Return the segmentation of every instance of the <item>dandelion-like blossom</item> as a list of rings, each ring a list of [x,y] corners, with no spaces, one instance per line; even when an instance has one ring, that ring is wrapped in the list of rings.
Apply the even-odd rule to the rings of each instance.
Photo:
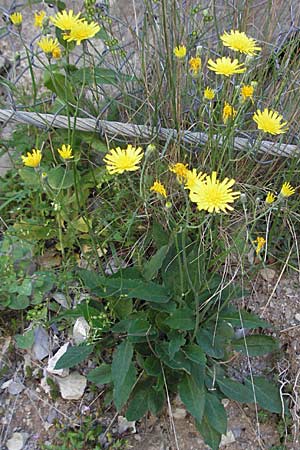
[[[156,192],[157,193],[166,198],[167,196],[166,190],[163,184],[158,181],[155,181],[151,187],[150,186],[150,191]]]
[[[244,102],[249,98],[252,102],[253,104],[253,99],[254,87],[251,85],[243,85],[241,88],[241,93],[243,101]]]
[[[59,45],[57,38],[54,39],[50,37],[44,36],[38,43],[38,45],[45,54],[49,57],[53,56],[54,57],[60,57],[61,53]]]
[[[189,164],[177,163],[169,167],[169,170],[177,175],[177,180],[182,183],[183,182],[186,180],[188,172],[189,172],[188,165]]]
[[[213,100],[215,96],[215,92],[212,88],[208,87],[206,87],[204,91],[204,98],[208,100]]]
[[[262,49],[257,46],[257,42],[252,38],[248,37],[245,33],[237,30],[231,30],[229,34],[225,31],[221,38],[223,45],[228,47],[233,50],[238,51],[247,55],[254,56]]]
[[[253,242],[257,244],[256,249],[256,254],[258,255],[262,249],[265,245],[266,243],[266,239],[265,241],[264,237],[257,237],[257,239]]]
[[[34,26],[40,28],[44,27],[43,26],[43,21],[46,16],[46,12],[43,10],[39,11],[41,12],[35,12],[34,15]]]
[[[231,59],[230,57],[224,57],[220,58],[217,58],[215,63],[212,59],[208,59],[208,69],[213,71],[217,74],[226,76],[230,76],[236,74],[243,73],[247,70],[243,63],[238,63],[240,62],[236,59],[232,60]]]
[[[283,116],[276,111],[268,110],[268,108],[264,108],[263,112],[258,109],[256,113],[254,113],[253,118],[257,125],[258,129],[263,130],[261,131],[267,132],[273,135],[284,134],[288,129],[286,120],[282,122]]]
[[[61,147],[61,150],[59,147],[57,150],[60,155],[62,159],[66,160],[74,158],[73,154],[72,153],[72,149],[70,145],[69,144],[67,145],[63,144]]]
[[[271,204],[274,203],[275,199],[276,199],[275,195],[271,192],[268,192],[266,197],[265,201],[267,204]]]
[[[240,197],[240,191],[232,191],[232,187],[235,183],[235,179],[231,179],[225,178],[222,182],[217,179],[217,174],[214,170],[211,175],[207,176],[205,181],[201,183],[199,187],[190,192],[190,198],[192,202],[196,203],[199,210],[205,210],[211,213],[217,212],[215,213],[225,212],[233,210],[233,208],[230,204],[232,203]]]
[[[188,170],[185,179],[185,189],[187,189],[191,191],[196,190],[201,187],[201,182],[206,179],[207,175],[206,173],[202,173],[202,172],[197,173],[197,171],[194,167],[192,170]]]
[[[289,197],[295,193],[295,188],[288,182],[284,182],[281,189],[280,193],[282,197]]]
[[[232,118],[232,119],[236,116],[237,112],[234,108],[233,106],[226,102],[225,103],[222,114],[224,124],[226,124],[228,120],[228,119]]]
[[[26,156],[22,155],[21,157],[24,164],[26,166],[34,168],[38,167],[41,161],[42,157],[42,152],[38,149],[32,149],[32,153],[29,152],[28,151]]]
[[[74,15],[73,10],[68,10],[70,11],[63,10],[62,12],[58,12],[54,17],[50,17],[51,22],[58,28],[62,30],[63,31],[68,31],[72,29],[77,23],[82,21],[85,19],[80,19],[80,13]]]
[[[100,29],[100,25],[95,22],[88,23],[87,21],[77,21],[68,33],[64,35],[64,40],[68,41],[66,42],[71,42],[75,41],[77,45],[80,45],[83,40],[85,40],[89,39],[93,37],[97,34]]]
[[[22,23],[23,19],[23,17],[21,13],[19,12],[13,12],[9,17],[14,26],[20,27]]]
[[[103,159],[106,164],[107,171],[111,174],[121,174],[126,171],[137,171],[140,167],[140,163],[142,159],[144,154],[141,147],[136,148],[129,144],[126,149],[122,149],[119,147],[110,150]]]
[[[194,76],[196,76],[200,70],[202,65],[200,57],[191,57],[189,61],[189,66],[191,71]]]
[[[186,47],[184,45],[180,45],[176,47],[175,47],[173,51],[174,54],[176,58],[181,59],[185,58],[187,51]]]

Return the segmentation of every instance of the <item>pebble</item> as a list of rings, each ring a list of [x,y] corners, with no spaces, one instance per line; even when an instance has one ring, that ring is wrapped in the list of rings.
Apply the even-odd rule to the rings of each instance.
[[[90,327],[88,323],[84,317],[78,317],[74,325],[73,330],[73,338],[76,345],[77,345],[86,341],[89,335],[90,329]]]
[[[276,274],[276,271],[274,269],[268,268],[263,268],[265,269],[261,269],[259,273],[260,273],[261,277],[266,281],[269,282],[273,280]]]
[[[69,343],[66,343],[57,351],[53,357],[49,358],[47,368],[46,367],[47,372],[56,375],[60,375],[58,376],[64,377],[69,375],[69,369],[65,368],[61,369],[54,369],[57,362],[62,356],[64,354],[65,354],[69,346]]]
[[[1,389],[7,389],[8,393],[12,395],[17,395],[21,393],[25,388],[24,384],[20,382],[16,381],[15,381],[11,379],[6,382],[2,384]]]
[[[72,372],[71,374],[63,378],[55,377],[59,387],[62,398],[68,400],[76,400],[80,399],[83,395],[87,384],[86,378],[77,372]]]
[[[6,443],[7,449],[10,450],[22,450],[29,436],[27,433],[17,432],[16,431]]]
[[[49,338],[48,334],[45,329],[40,326],[35,329],[35,336],[34,343],[32,348],[32,352],[35,358],[41,361],[42,360],[47,357],[50,353],[49,342]]]
[[[128,421],[125,417],[121,416],[118,416],[118,433],[121,434],[122,434],[131,428],[133,434],[136,433],[135,421]]]
[[[235,442],[235,438],[234,433],[230,430],[225,434],[227,435],[222,435],[222,437],[221,441],[220,446],[223,446],[228,445]]]
[[[179,419],[184,419],[186,417],[187,413],[185,408],[176,408],[174,412],[173,413],[173,418],[176,419],[181,420]]]
[[[295,319],[299,322],[300,322],[300,313],[298,313],[295,315]]]

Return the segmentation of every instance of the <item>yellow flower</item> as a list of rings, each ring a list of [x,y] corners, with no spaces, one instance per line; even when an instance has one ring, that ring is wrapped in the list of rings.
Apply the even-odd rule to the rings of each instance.
[[[180,46],[175,47],[173,51],[175,56],[177,57],[175,58],[181,59],[185,58],[186,54],[187,51],[185,46],[184,45],[180,45]]]
[[[295,192],[295,188],[288,182],[284,182],[286,183],[283,183],[280,193],[283,197],[288,197],[294,194]]]
[[[163,184],[158,181],[155,181],[151,187],[150,186],[150,191],[153,191],[161,195],[166,198],[167,196],[166,190]]]
[[[201,186],[201,182],[207,177],[207,174],[205,173],[199,172],[199,174],[198,174],[196,169],[191,169],[193,170],[188,170],[185,179],[186,177],[185,189],[192,190],[192,191],[196,189]]]
[[[252,38],[248,37],[245,33],[235,30],[231,30],[230,33],[225,32],[221,37],[224,46],[226,46],[233,50],[235,50],[248,55],[253,56],[257,54],[256,52],[261,50],[261,48],[257,46],[257,42]]]
[[[55,17],[50,17],[51,22],[58,28],[62,30],[63,31],[68,31],[72,29],[77,23],[84,20],[85,19],[80,19],[80,12],[76,15],[73,14],[73,10],[68,10],[70,11],[63,10],[62,12],[58,12]]]
[[[223,121],[225,125],[230,117],[231,118],[233,119],[236,116],[237,112],[231,105],[226,102],[225,103],[223,110],[222,117],[223,115]]]
[[[241,94],[244,102],[248,99],[246,98],[250,98],[253,104],[253,99],[254,87],[251,85],[243,85],[241,88]]]
[[[268,192],[266,197],[265,202],[268,204],[272,204],[275,200],[276,199],[274,194],[272,192]]]
[[[42,11],[34,13],[34,26],[37,27],[42,28],[43,26],[43,21],[46,16],[46,13],[43,9]]]
[[[204,91],[204,98],[208,100],[213,100],[215,96],[215,91],[209,87],[206,87]]]
[[[20,26],[22,24],[23,18],[22,14],[19,12],[15,12],[11,14],[10,17],[11,22],[16,26]]]
[[[70,145],[67,145],[63,144],[60,150],[59,147],[57,150],[60,155],[63,159],[71,159],[75,157],[72,154],[72,149]]]
[[[258,108],[257,112],[253,114],[253,120],[257,123],[258,129],[262,130],[269,133],[273,135],[281,134],[287,132],[288,128],[287,126],[287,122],[281,122],[283,118],[279,113],[275,111],[269,110],[266,107],[262,113]]]
[[[242,73],[246,71],[246,67],[242,64],[241,65],[237,59],[231,60],[231,58],[229,57],[223,57],[221,58],[217,58],[216,62],[215,62],[211,59],[208,60],[208,69],[213,71],[220,75],[229,76],[233,75],[234,74]]]
[[[23,154],[21,157],[25,166],[31,167],[35,168],[38,167],[42,158],[42,152],[38,149],[32,149],[32,153],[28,152],[27,151],[27,156],[23,156]]]
[[[57,38],[54,39],[50,37],[44,36],[38,43],[38,45],[47,56],[49,57],[56,55],[58,51],[60,52],[59,44]]]
[[[236,191],[232,191],[232,187],[236,180],[225,178],[221,183],[217,178],[217,174],[214,170],[211,175],[206,177],[206,180],[204,181],[192,191],[190,193],[190,197],[191,201],[197,203],[198,210],[205,210],[210,213],[217,212],[215,213],[224,212],[228,212],[225,210],[233,210],[233,208],[230,204],[240,197],[240,192]]]
[[[262,237],[257,237],[257,239],[253,242],[256,243],[257,243],[256,252],[257,256],[259,254],[261,250],[264,246],[266,242],[266,240]]]
[[[68,34],[64,35],[64,40],[68,41],[66,42],[71,42],[76,41],[76,45],[80,45],[81,41],[94,37],[98,32],[100,30],[100,26],[95,22],[88,23],[87,21],[77,21],[77,23],[73,25],[73,26]]]
[[[52,52],[52,56],[56,59],[60,58],[61,56],[61,51],[60,47],[56,47],[58,48],[54,48]]]
[[[104,159],[103,159],[106,164],[106,168],[110,174],[121,174],[125,171],[135,171],[139,169],[140,162],[144,155],[141,147],[136,148],[129,144],[126,149],[122,149],[118,147],[115,149],[111,149],[106,155]]]
[[[188,164],[178,163],[175,164],[169,167],[169,170],[177,175],[177,179],[179,182],[183,182],[186,180],[189,169],[187,168]]]
[[[196,76],[200,70],[202,65],[201,58],[199,57],[191,57],[189,61],[190,70],[191,70],[194,76]]]

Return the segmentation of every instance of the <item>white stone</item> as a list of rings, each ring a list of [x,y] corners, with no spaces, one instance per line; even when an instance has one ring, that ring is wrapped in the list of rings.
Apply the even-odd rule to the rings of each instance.
[[[27,433],[14,432],[12,436],[6,443],[7,449],[10,450],[22,450],[28,438],[29,437]]]
[[[235,438],[234,433],[230,430],[225,434],[227,435],[222,435],[220,446],[223,446],[231,444],[235,442]]]
[[[173,415],[174,420],[175,419],[184,419],[186,417],[187,413],[185,408],[176,408],[172,415]]]
[[[300,313],[298,313],[295,315],[295,319],[299,322],[300,322]]]
[[[90,329],[90,327],[88,323],[84,317],[78,317],[76,321],[73,328],[73,338],[76,345],[77,345],[86,341],[89,335]]]
[[[131,428],[132,430],[132,434],[136,433],[135,421],[128,421],[125,417],[121,416],[118,416],[118,433],[121,434],[125,432],[129,429]]]
[[[68,308],[69,306],[65,295],[61,292],[57,292],[53,294],[52,293],[52,298],[58,303],[65,308]]]
[[[18,381],[14,381],[12,378],[1,385],[1,389],[7,389],[8,393],[12,395],[17,395],[22,392],[25,388],[25,387],[22,383]]]
[[[35,329],[34,335],[35,333],[34,343],[32,348],[32,352],[35,358],[39,360],[42,360],[47,357],[50,353],[49,342],[49,338],[48,334],[45,329],[40,326]]]
[[[268,268],[263,268],[265,269],[261,269],[259,273],[260,273],[261,276],[265,281],[270,282],[273,280],[276,274],[276,271],[274,269]]]
[[[85,377],[81,375],[77,372],[72,372],[71,374],[64,378],[55,377],[58,384],[62,398],[68,400],[76,400],[80,399],[83,395],[87,384],[87,381]]]
[[[49,358],[47,368],[46,367],[47,372],[56,375],[60,375],[58,376],[64,377],[69,375],[69,370],[68,368],[58,369],[54,369],[57,362],[62,356],[62,355],[66,353],[67,349],[68,349],[69,343],[66,343],[57,351],[53,357]]]

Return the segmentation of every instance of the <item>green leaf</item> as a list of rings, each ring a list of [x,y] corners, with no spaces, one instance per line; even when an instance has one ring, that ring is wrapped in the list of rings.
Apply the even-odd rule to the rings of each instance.
[[[113,299],[110,304],[111,304],[112,308],[118,319],[122,320],[129,316],[132,312],[133,308],[133,304],[132,299],[125,298],[119,298],[117,299]]]
[[[163,246],[167,245],[169,242],[169,235],[164,229],[160,223],[156,222],[154,222],[152,228],[151,233],[156,246],[158,249]]]
[[[136,382],[136,370],[133,364],[134,363],[131,363],[124,379],[124,382],[121,384],[115,385],[113,391],[113,396],[114,402],[118,411],[122,410],[121,409],[127,401],[134,386]]]
[[[196,383],[193,377],[185,373],[179,385],[179,394],[182,401],[185,405],[187,409],[193,416],[197,421],[201,422],[203,416],[205,404],[205,392],[204,385],[202,389],[200,389],[199,385]]]
[[[171,359],[173,359],[175,355],[185,343],[185,339],[183,335],[176,331],[174,331],[168,334],[168,338],[170,339],[169,344],[168,352]]]
[[[136,79],[135,76],[131,76],[127,75],[117,72],[112,69],[99,67],[93,68],[86,67],[77,70],[71,77],[72,81],[76,83],[80,82],[80,83],[84,82],[86,86],[96,84],[98,85],[103,84],[113,85],[117,86],[121,81],[132,81]]]
[[[18,292],[20,295],[29,296],[31,295],[32,291],[32,280],[29,278],[25,278],[22,283],[18,288]]]
[[[18,172],[23,181],[28,185],[34,186],[38,186],[40,183],[40,178],[38,174],[33,168],[28,167],[24,167],[20,169],[19,170]]]
[[[163,245],[165,246],[160,247],[158,251],[153,255],[151,259],[144,264],[144,269],[143,273],[144,277],[147,281],[149,281],[156,276],[161,267],[165,257],[168,251],[168,245]]]
[[[263,408],[273,413],[282,414],[282,404],[280,395],[278,387],[277,387],[264,377],[257,376],[253,378],[253,385],[251,379],[245,379],[245,386],[252,390],[254,386],[256,400],[259,405]]]
[[[279,346],[277,340],[270,336],[260,335],[252,335],[236,340],[232,340],[232,345],[235,351],[241,352],[245,354],[249,354],[249,356],[257,356],[261,355],[278,350]]]
[[[30,349],[32,346],[34,342],[34,329],[32,329],[26,332],[22,335],[19,334],[15,335],[16,345],[17,343],[18,348],[23,349]]]
[[[71,368],[85,360],[93,351],[95,346],[91,345],[82,344],[82,345],[72,347],[68,347],[67,351],[65,352],[57,362],[55,366],[55,369]]]
[[[198,344],[208,355],[217,359],[224,357],[224,354],[227,343],[230,341],[234,333],[233,327],[225,322],[221,321],[216,325],[212,322],[208,324],[205,328],[199,328],[197,333],[196,338]]]
[[[244,310],[239,311],[235,309],[232,308],[221,311],[219,315],[219,319],[226,321],[233,325],[231,326],[251,329],[252,328],[268,328],[273,327],[269,323],[261,319],[257,316]]]
[[[130,396],[128,392],[132,379],[136,376],[133,373],[132,368],[129,375],[129,379],[130,380],[126,379],[131,363],[133,355],[133,346],[129,340],[124,340],[117,348],[113,356],[112,365],[112,380],[114,384],[114,400],[117,408],[124,404],[127,400],[126,395]],[[125,394],[123,393],[125,388]]]
[[[168,352],[169,348],[168,342],[160,342],[155,345],[155,350],[160,359],[164,364],[173,369],[176,369],[183,370],[190,374],[191,372],[191,362],[187,359],[182,351],[177,352],[172,360],[170,357]]]
[[[96,384],[107,384],[112,382],[111,367],[111,365],[107,364],[102,364],[102,365],[93,369],[88,373],[87,377],[88,381],[90,381]]]
[[[67,189],[74,185],[74,173],[61,166],[59,166],[52,169],[48,172],[48,182],[51,188],[54,189],[60,190],[61,189]]]
[[[148,398],[149,392],[151,388],[152,383],[148,378],[138,384],[134,390],[125,415],[128,421],[132,421],[139,420],[144,416],[148,409]]]
[[[217,378],[217,383],[220,389],[225,396],[230,399],[243,403],[254,403],[253,391],[251,385],[250,387],[243,384],[234,380],[227,378]]]
[[[211,393],[206,393],[205,412],[205,416],[208,420],[211,426],[217,431],[222,434],[226,434],[227,428],[227,415],[224,407],[222,403],[219,398],[215,395]]]
[[[200,423],[196,421],[196,427],[202,436],[206,444],[209,445],[212,450],[218,450],[221,440],[221,433],[220,433],[212,427],[207,417],[204,414],[203,419]]]
[[[161,365],[159,359],[153,356],[149,356],[151,357],[147,357],[144,362],[143,367],[148,375],[157,377],[158,376],[161,374]]]
[[[193,313],[189,308],[185,307],[186,308],[178,308],[175,312],[171,314],[169,318],[165,320],[165,324],[167,324],[170,328],[178,330],[193,330],[195,326],[195,318]]]
[[[17,295],[12,298],[9,304],[9,308],[12,309],[17,310],[21,309],[20,310],[24,309],[28,307],[30,303],[28,296],[24,295]]]
[[[74,96],[73,91],[72,84],[69,82],[67,77],[63,74],[56,72],[50,65],[49,69],[46,69],[44,73],[44,85],[50,90],[58,96],[59,98],[65,102],[70,102],[75,105],[76,104],[76,100]]]
[[[148,408],[152,414],[156,416],[162,409],[164,405],[165,399],[165,394],[164,390],[157,390],[153,387],[149,390],[148,395]]]
[[[186,354],[187,358],[194,362],[194,363],[199,364],[205,366],[206,362],[206,356],[202,348],[195,344],[189,344],[183,348],[183,352]]]
[[[152,327],[149,322],[145,319],[138,318],[134,320],[131,320],[128,329],[128,335],[129,341],[134,343],[139,342],[147,342],[147,340],[152,339],[157,336],[157,334],[156,330],[151,329]]]

